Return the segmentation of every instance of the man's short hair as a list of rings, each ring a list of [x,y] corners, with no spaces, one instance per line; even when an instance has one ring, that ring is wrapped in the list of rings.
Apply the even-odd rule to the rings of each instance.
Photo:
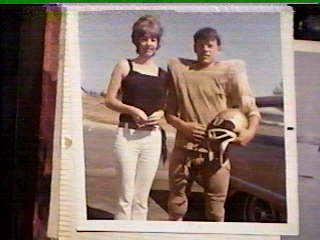
[[[219,47],[221,45],[221,41],[220,37],[217,32],[214,28],[207,27],[199,29],[194,35],[193,38],[194,38],[194,42],[197,42],[199,40],[216,40]]]

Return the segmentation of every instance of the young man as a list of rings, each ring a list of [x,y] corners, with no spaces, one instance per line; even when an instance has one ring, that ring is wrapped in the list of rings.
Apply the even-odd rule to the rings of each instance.
[[[194,51],[197,56],[197,60],[177,59],[170,60],[168,66],[171,75],[166,116],[168,123],[177,129],[175,147],[170,158],[169,171],[170,195],[168,204],[170,220],[182,221],[188,206],[188,201],[186,193],[190,179],[195,173],[200,174],[205,192],[205,205],[207,221],[224,221],[224,206],[228,190],[230,175],[230,163],[227,158],[222,166],[219,161],[208,161],[208,150],[205,144],[206,127],[218,113],[229,108],[238,108],[248,117],[249,127],[241,131],[237,139],[238,143],[245,147],[255,135],[260,117],[256,104],[248,83],[244,62],[237,60],[218,61],[217,56],[221,47],[221,40],[215,29],[209,28],[202,28],[194,34]]]

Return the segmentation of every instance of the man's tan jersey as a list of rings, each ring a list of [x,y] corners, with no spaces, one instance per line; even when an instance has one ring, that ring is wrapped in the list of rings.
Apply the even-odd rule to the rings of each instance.
[[[167,105],[167,113],[172,114],[187,122],[195,122],[207,125],[212,121],[216,114],[228,108],[235,107],[239,108],[247,117],[254,115],[260,116],[256,103],[248,82],[246,70],[244,62],[240,60],[219,61],[213,66],[203,69],[196,69],[195,61],[183,59],[170,59],[168,66],[169,70],[172,76],[170,80],[169,93]],[[177,133],[175,146],[191,150],[202,151],[207,151],[199,144],[188,141],[182,133],[178,131]]]

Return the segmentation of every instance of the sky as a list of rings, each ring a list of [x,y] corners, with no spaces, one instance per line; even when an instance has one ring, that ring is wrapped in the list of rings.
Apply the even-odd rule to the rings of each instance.
[[[108,84],[112,70],[118,61],[125,58],[132,58],[136,56],[135,47],[131,42],[131,29],[134,22],[141,16],[145,14],[152,14],[159,17],[164,29],[164,34],[162,40],[162,46],[156,54],[156,62],[165,69],[168,59],[175,57],[181,57],[195,59],[195,55],[193,51],[193,34],[202,27],[212,27],[216,29],[222,38],[222,50],[219,59],[243,59],[246,63],[249,80],[251,86],[256,96],[265,96],[272,95],[275,88],[282,81],[281,62],[280,17],[278,13],[195,13],[183,13],[170,10],[160,11],[132,10],[128,11],[122,10],[114,11],[81,12],[79,16],[79,36],[80,50],[81,84],[85,90],[101,93]]]

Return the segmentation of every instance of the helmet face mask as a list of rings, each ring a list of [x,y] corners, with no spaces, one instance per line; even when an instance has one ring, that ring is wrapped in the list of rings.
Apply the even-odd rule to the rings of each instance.
[[[208,139],[212,140],[223,141],[229,140],[233,141],[237,138],[237,134],[232,131],[228,130],[229,129],[217,128],[213,128],[208,130]]]
[[[240,110],[236,109],[229,109],[219,113],[212,121],[208,126],[207,131],[207,145],[209,152],[209,161],[219,160],[221,165],[225,164],[227,157],[227,150],[230,143],[235,141],[239,133],[243,128],[247,128],[248,124],[248,120]]]

